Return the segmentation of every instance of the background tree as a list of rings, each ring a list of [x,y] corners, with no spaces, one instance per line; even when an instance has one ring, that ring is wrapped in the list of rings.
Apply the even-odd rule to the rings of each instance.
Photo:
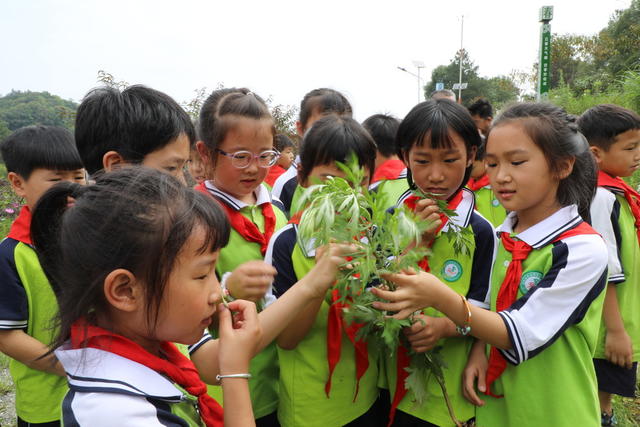
[[[493,104],[495,108],[499,108],[505,104],[517,100],[520,93],[519,87],[511,76],[481,77],[478,72],[479,68],[471,59],[467,51],[463,49],[457,52],[455,56],[448,65],[441,65],[435,68],[432,72],[431,78],[425,87],[425,96],[427,99],[435,89],[436,83],[443,82],[446,89],[452,89],[454,84],[458,83],[459,79],[459,61],[462,54],[462,82],[468,84],[467,89],[462,90],[462,103],[467,106],[474,102],[477,98],[482,97],[486,98]]]
[[[292,105],[276,104],[275,106],[271,95],[265,100],[273,117],[275,124],[276,132],[284,134],[295,142],[299,142],[299,138],[297,134],[295,123],[298,118],[298,108]]]
[[[606,68],[611,75],[618,77],[627,70],[637,68],[640,64],[640,0],[632,0],[631,5],[626,9],[616,11],[606,27],[598,34],[598,41],[594,51],[594,58],[596,67],[601,68]]]
[[[640,0],[632,0],[629,8],[616,11],[605,28],[595,35],[554,34],[552,38],[550,89],[562,92],[564,98],[569,92],[576,97],[595,97],[611,92],[619,92],[630,71],[640,70]],[[538,63],[534,63],[531,75],[532,87],[536,87]]]

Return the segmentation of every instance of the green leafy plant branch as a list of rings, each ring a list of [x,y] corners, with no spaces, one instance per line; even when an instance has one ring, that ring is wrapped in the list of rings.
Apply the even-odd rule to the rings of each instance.
[[[384,287],[395,291],[395,285],[379,276],[384,273],[396,273],[409,269],[419,270],[418,264],[430,251],[420,243],[422,235],[430,224],[420,219],[411,211],[402,207],[390,210],[379,194],[383,194],[384,182],[373,192],[362,186],[364,172],[353,155],[346,164],[337,163],[346,178],[330,177],[323,182],[316,182],[303,193],[301,202],[306,208],[301,216],[298,232],[300,243],[304,248],[310,245],[316,248],[332,242],[353,242],[357,249],[349,255],[350,259],[339,273],[336,284],[340,297],[339,301],[349,303],[342,313],[346,322],[361,324],[356,339],[363,339],[392,356],[401,344],[409,349],[410,365],[407,369],[409,375],[405,383],[406,388],[412,391],[419,406],[426,400],[426,381],[433,374],[441,388],[453,421],[458,425],[463,425],[455,418],[446,388],[443,370],[447,367],[437,348],[423,353],[414,353],[401,330],[415,323],[413,317],[401,320],[390,317],[391,313],[373,308],[373,302],[380,300],[367,289],[367,285]],[[461,250],[468,250],[467,240],[454,237],[457,228],[450,227],[448,235]],[[456,213],[446,209],[446,203],[438,205],[446,216],[452,216]]]

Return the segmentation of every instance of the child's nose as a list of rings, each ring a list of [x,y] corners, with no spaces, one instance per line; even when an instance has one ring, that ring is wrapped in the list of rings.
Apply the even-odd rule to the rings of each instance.
[[[430,170],[429,177],[431,181],[442,181],[444,178],[443,168],[440,166],[436,164],[434,164],[431,168]]]

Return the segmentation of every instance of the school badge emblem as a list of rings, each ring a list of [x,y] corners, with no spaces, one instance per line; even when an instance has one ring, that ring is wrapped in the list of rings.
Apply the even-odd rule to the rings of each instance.
[[[543,276],[541,272],[537,271],[530,271],[523,273],[520,283],[519,287],[522,294],[526,294],[529,290],[538,285],[541,280]]]
[[[447,260],[444,264],[442,268],[441,273],[442,277],[447,281],[452,282],[457,280],[462,276],[463,270],[461,264],[455,260]]]
[[[498,200],[494,198],[493,200],[492,198],[492,205],[493,207],[497,207],[499,206],[499,202]]]

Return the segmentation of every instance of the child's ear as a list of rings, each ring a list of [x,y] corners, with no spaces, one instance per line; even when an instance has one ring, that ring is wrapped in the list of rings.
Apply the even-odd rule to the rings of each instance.
[[[560,163],[560,167],[557,173],[558,180],[562,180],[566,178],[572,173],[574,164],[575,164],[575,158],[572,157],[564,160]]]
[[[401,154],[400,159],[404,162],[406,167],[409,167],[409,152],[407,151],[401,151]]]
[[[297,180],[299,185],[303,187],[306,187],[307,185],[306,179],[303,179],[302,172],[302,167],[301,163],[298,163],[297,168]]]
[[[102,161],[104,170],[109,172],[117,169],[121,167],[127,163],[123,157],[116,151],[109,151],[104,154]]]
[[[123,269],[116,269],[107,275],[104,281],[103,288],[104,294],[106,299],[109,304],[120,311],[131,312],[143,306],[144,306],[144,293],[140,283],[136,279],[134,275],[129,270]]]
[[[210,149],[206,145],[203,141],[197,141],[195,146],[197,151],[199,155],[204,168],[205,176],[208,180],[214,176],[214,172],[215,164],[213,155]]]
[[[207,164],[211,164],[211,157],[210,150],[208,149],[203,141],[197,141],[196,144],[196,149],[201,158],[203,163]]]
[[[296,131],[299,137],[302,138],[304,137],[304,129],[302,124],[301,121],[297,120],[296,123]]]
[[[598,165],[601,163],[602,157],[602,151],[600,147],[594,146],[590,146],[590,149]]]
[[[8,172],[7,179],[10,183],[12,188],[16,195],[20,197],[25,198],[26,194],[24,187],[26,180],[20,175],[14,172]]]
[[[476,146],[472,146],[469,152],[469,154],[467,162],[467,167],[471,166],[476,159],[477,149],[477,147]]]

